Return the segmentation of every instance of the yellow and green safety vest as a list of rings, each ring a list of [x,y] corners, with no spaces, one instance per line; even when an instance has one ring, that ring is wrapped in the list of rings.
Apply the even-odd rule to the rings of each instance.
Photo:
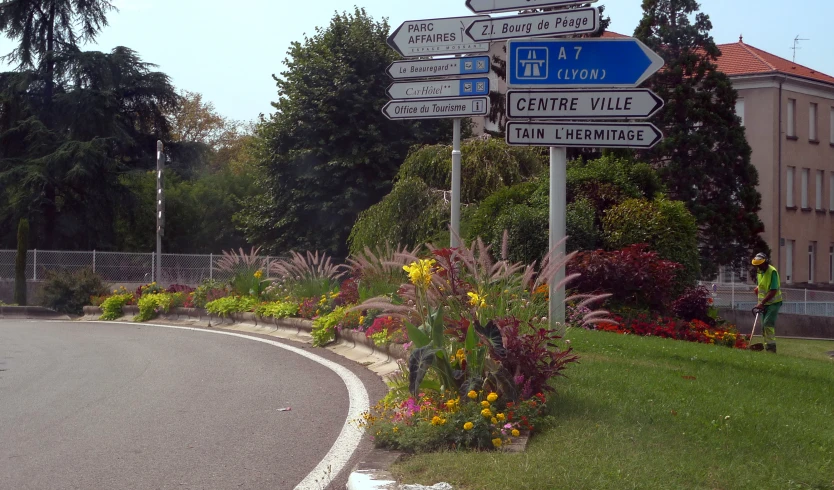
[[[783,300],[778,272],[772,265],[769,265],[766,271],[757,271],[758,297],[759,302],[762,302],[772,288],[773,276],[775,275],[777,286],[777,293],[770,301],[763,304],[768,305],[782,302]]]

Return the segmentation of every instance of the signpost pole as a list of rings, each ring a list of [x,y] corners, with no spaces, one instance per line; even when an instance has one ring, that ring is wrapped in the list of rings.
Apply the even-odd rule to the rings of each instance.
[[[157,217],[156,246],[155,281],[162,285],[161,274],[162,250],[162,237],[164,233],[164,207],[163,180],[164,160],[165,156],[163,152],[163,143],[159,140],[157,143],[157,197],[156,201]]]
[[[564,256],[565,250],[564,240],[566,233],[566,176],[567,153],[565,147],[550,147],[549,230],[549,236],[550,264]],[[558,334],[564,336],[565,332],[565,286],[555,287],[565,279],[565,269],[560,267],[549,281],[549,314],[548,319],[551,330],[558,330]]]
[[[452,162],[452,177],[451,200],[451,230],[450,247],[455,248],[460,247],[460,239],[461,183],[461,119],[456,117],[453,121],[453,139]]]

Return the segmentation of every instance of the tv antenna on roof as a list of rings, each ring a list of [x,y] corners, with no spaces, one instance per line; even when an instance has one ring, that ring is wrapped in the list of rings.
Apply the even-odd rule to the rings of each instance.
[[[800,41],[805,41],[810,39],[805,39],[801,38],[797,35],[794,40],[793,48],[791,48],[793,51],[793,61],[795,64],[796,58],[796,51],[800,49],[801,49],[798,45]]]

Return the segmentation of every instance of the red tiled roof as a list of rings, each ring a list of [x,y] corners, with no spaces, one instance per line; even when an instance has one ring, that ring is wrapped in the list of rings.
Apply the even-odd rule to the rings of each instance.
[[[790,75],[834,85],[834,77],[830,76],[751,46],[739,41],[738,43],[724,44],[718,46],[722,53],[717,62],[720,70],[730,76],[777,73]]]
[[[722,53],[717,62],[719,70],[732,77],[746,75],[771,74],[784,74],[834,85],[834,77],[828,75],[780,57],[746,44],[741,40],[736,43],[717,45]],[[611,31],[606,31],[602,37],[607,38],[617,38],[630,37]]]

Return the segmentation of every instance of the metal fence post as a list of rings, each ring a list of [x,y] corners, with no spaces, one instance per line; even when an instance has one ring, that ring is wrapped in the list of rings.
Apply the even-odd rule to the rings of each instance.
[[[807,316],[807,308],[808,292],[807,288],[805,289],[804,290],[804,297],[803,314],[806,314]]]
[[[156,281],[155,276],[156,267],[155,266],[156,254],[151,254],[152,256],[151,278],[151,282],[155,282]]]
[[[736,309],[735,302],[735,272],[731,270],[731,285],[732,283],[731,290],[731,310],[735,310]]]
[[[33,280],[37,282],[37,249],[34,249],[33,254]]]
[[[96,273],[96,252],[97,251],[93,250],[92,257],[92,265],[93,273]]]
[[[210,261],[210,280],[213,280],[213,253],[210,253],[210,257],[209,255]]]

